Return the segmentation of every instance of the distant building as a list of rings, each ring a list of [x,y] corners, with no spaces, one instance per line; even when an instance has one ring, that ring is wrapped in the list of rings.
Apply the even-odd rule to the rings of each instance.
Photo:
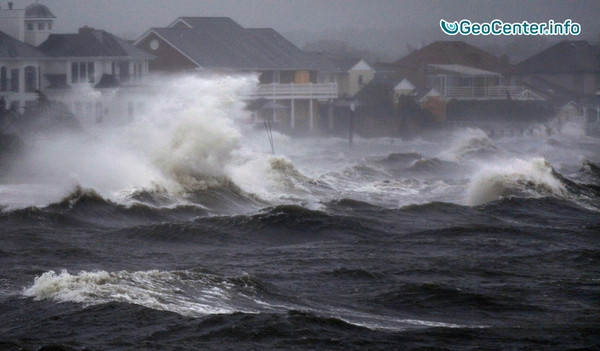
[[[435,88],[445,99],[501,99],[514,98],[522,93],[523,87],[514,85],[511,79],[514,68],[508,61],[507,57],[497,57],[469,44],[459,41],[437,41],[413,52],[385,67],[386,71],[392,68],[396,71],[396,75],[407,79],[419,88]],[[386,75],[392,75],[387,71]]]
[[[53,23],[56,17],[45,5],[35,3],[24,9],[15,9],[10,2],[8,9],[0,9],[0,95],[4,100],[5,106],[23,112],[27,106],[35,105],[38,98],[37,90],[41,91],[52,99],[62,102],[80,117],[90,117],[91,121],[101,122],[110,109],[118,109],[132,115],[138,106],[126,98],[108,104],[107,97],[100,92],[110,90],[115,91],[123,88],[137,85],[148,72],[148,62],[155,57],[144,52],[128,42],[105,31],[84,27],[74,34],[52,34]],[[83,89],[90,89],[101,94],[72,94]]]
[[[373,80],[375,76],[375,69],[363,59],[359,58],[341,58],[325,57],[331,64],[329,67],[325,68],[320,72],[319,79],[322,82],[336,83],[338,88],[338,95],[351,97],[357,94],[362,88]]]
[[[24,42],[33,46],[37,46],[47,39],[52,30],[53,22],[56,17],[54,15],[47,6],[37,3],[31,5],[24,9],[14,9],[11,1],[7,9],[0,9],[0,31],[1,31],[22,42]]]
[[[122,116],[130,117],[141,108],[142,101],[125,100],[118,102],[109,100],[109,96],[86,94],[72,94],[79,90],[91,88],[100,92],[108,90],[112,91],[124,88],[133,92],[135,88],[148,73],[149,61],[155,57],[139,49],[128,42],[110,33],[88,27],[79,28],[78,33],[70,34],[51,34],[45,42],[37,48],[52,60],[45,65],[43,77],[44,85],[44,92],[52,99],[63,102],[77,115],[87,122],[93,121],[98,123],[104,121],[110,113],[115,114],[121,112]]]
[[[17,111],[22,112],[25,106],[36,103],[38,96],[35,92],[41,88],[39,77],[41,69],[47,62],[48,58],[41,52],[32,46],[16,39],[0,31],[0,95],[4,102],[5,108],[9,108]]]
[[[539,53],[524,60],[517,65],[516,75],[519,81],[528,84],[535,80],[543,80],[579,95],[594,95],[600,88],[600,47],[592,45],[585,41],[563,41],[544,50]]]
[[[336,98],[338,96],[336,83],[318,82],[318,73],[328,64],[316,55],[302,51],[274,30],[269,28],[251,29],[244,28],[231,19],[224,17],[180,17],[165,28],[151,28],[134,42],[135,46],[156,56],[156,60],[150,63],[149,68],[150,72],[206,72],[243,73],[258,72],[260,83],[257,90],[250,98],[262,98],[275,101],[288,108],[271,111],[272,117],[285,129],[303,131],[314,130],[318,103]]]
[[[44,65],[48,61],[44,54],[34,48],[45,40],[52,31],[53,20],[56,18],[48,8],[41,4],[33,4],[24,9],[15,9],[10,1],[8,8],[0,9],[0,95],[4,100],[5,106],[20,112],[28,105],[34,104],[37,99],[36,91],[42,87],[39,77]]]

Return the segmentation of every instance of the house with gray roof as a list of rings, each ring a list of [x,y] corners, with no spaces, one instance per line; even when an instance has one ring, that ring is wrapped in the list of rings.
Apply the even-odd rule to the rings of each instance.
[[[83,124],[107,121],[109,116],[127,116],[132,117],[136,110],[140,110],[141,101],[133,101],[135,94],[119,94],[124,99],[130,99],[119,104],[111,100],[115,90],[124,89],[133,93],[142,83],[143,78],[148,75],[149,63],[154,57],[124,40],[106,31],[84,26],[77,33],[61,34],[51,34],[37,49],[50,59],[44,67],[42,78],[42,85],[45,93],[52,99],[65,103],[75,114],[81,118]],[[83,93],[91,88],[102,94],[89,94]]]
[[[52,34],[53,21],[57,18],[48,7],[37,2],[23,9],[16,9],[10,2],[8,8],[0,9],[0,95],[4,100],[5,105],[23,113],[25,107],[36,104],[38,97],[37,91],[41,91],[52,99],[65,103],[74,112],[78,115],[86,114],[101,119],[108,110],[100,100],[89,95],[72,93],[91,88],[99,91],[137,85],[148,72],[148,62],[155,57],[139,49],[123,39],[102,30],[96,30],[87,26],[72,34]],[[133,110],[126,104],[129,111]]]
[[[244,28],[230,18],[224,17],[180,17],[165,28],[151,28],[134,42],[135,46],[156,56],[156,60],[149,63],[149,71],[161,73],[190,72],[219,72],[227,74],[235,74],[258,73],[260,83],[251,98],[262,98],[275,101],[289,109],[268,111],[273,114],[267,118],[278,120],[283,129],[294,130],[314,130],[318,102],[333,99],[338,96],[336,83],[319,82],[319,72],[330,64],[317,55],[302,51],[272,28]],[[255,120],[262,123],[261,116],[254,116]]]
[[[434,88],[447,99],[478,100],[505,99],[514,99],[523,93],[523,86],[513,84],[512,77],[514,66],[510,64],[506,56],[498,57],[467,43],[460,41],[436,41],[403,57],[392,63],[397,76],[408,79],[418,87]]]
[[[587,42],[582,40],[576,41],[562,41],[524,60],[517,65],[517,70],[516,74],[519,80],[528,84],[535,80],[543,80],[559,86],[569,91],[573,94],[584,95],[592,95],[597,93],[600,89],[600,46],[591,45]]]
[[[51,34],[46,41],[39,46],[39,50],[52,59],[51,63],[45,73],[50,84],[55,83],[60,75],[64,76],[61,80],[70,85],[83,84],[98,84],[104,75],[114,76],[119,83],[138,82],[148,73],[148,63],[155,57],[139,49],[128,42],[114,35],[102,30],[98,30],[86,26],[79,29],[78,33],[72,34]]]

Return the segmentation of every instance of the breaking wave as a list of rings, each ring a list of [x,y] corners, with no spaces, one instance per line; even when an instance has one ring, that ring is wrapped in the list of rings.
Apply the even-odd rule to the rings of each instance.
[[[87,306],[113,302],[120,302],[139,305],[158,310],[170,311],[189,316],[239,312],[253,313],[266,310],[265,304],[258,301],[256,295],[261,283],[255,278],[246,276],[227,278],[199,271],[161,271],[155,270],[131,272],[124,271],[112,272],[101,271],[91,272],[83,271],[73,275],[64,270],[59,273],[49,271],[35,278],[33,285],[23,290],[23,295],[38,300],[49,299],[61,302],[72,302],[81,303]]]
[[[486,133],[479,129],[466,128],[455,133],[447,151],[441,152],[440,157],[453,161],[465,159],[481,159],[499,156],[501,154],[499,148],[495,145],[494,141],[489,138]]]
[[[535,158],[528,161],[517,159],[505,163],[486,166],[474,175],[467,190],[467,203],[470,205],[477,205],[509,197],[532,197],[555,196],[563,197],[567,195],[567,190],[556,172],[548,162],[542,158]]]

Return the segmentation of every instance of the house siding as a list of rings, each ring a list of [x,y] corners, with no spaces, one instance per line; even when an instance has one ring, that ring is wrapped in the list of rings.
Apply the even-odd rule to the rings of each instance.
[[[168,72],[191,70],[198,68],[197,65],[192,62],[169,44],[153,33],[136,45],[139,48],[158,57],[149,63],[149,69],[151,72],[155,72],[159,71]],[[159,41],[159,46],[155,51],[149,46],[153,39]]]
[[[349,76],[349,94],[353,96],[372,80],[374,77],[375,72],[371,70],[351,70]],[[359,76],[362,76],[362,85],[359,84]]]

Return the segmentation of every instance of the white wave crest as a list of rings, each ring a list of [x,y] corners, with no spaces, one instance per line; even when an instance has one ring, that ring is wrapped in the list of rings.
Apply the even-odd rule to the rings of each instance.
[[[260,310],[255,302],[255,308],[243,307],[248,303],[253,301],[236,291],[234,284],[222,278],[205,274],[182,271],[167,272],[155,270],[135,272],[131,273],[126,271],[112,272],[101,271],[91,272],[83,271],[77,274],[71,274],[64,270],[59,273],[52,271],[47,272],[36,278],[32,286],[23,290],[23,295],[38,300],[49,299],[61,302],[74,302],[86,305],[93,305],[111,302],[120,302],[140,305],[152,309],[169,311],[185,315],[194,316],[212,314],[240,312],[256,312]]]
[[[493,140],[490,139],[485,132],[480,129],[474,128],[467,128],[455,132],[447,150],[441,152],[439,156],[440,158],[452,161],[458,161],[464,158],[474,157],[479,158],[498,154],[499,150],[496,146]]]
[[[547,196],[551,195],[562,196],[566,194],[566,189],[560,180],[555,176],[554,171],[550,164],[544,158],[535,158],[527,161],[520,159],[516,159],[498,164],[486,165],[478,172],[472,178],[467,191],[467,204],[472,205],[477,205],[511,196],[534,197]]]

